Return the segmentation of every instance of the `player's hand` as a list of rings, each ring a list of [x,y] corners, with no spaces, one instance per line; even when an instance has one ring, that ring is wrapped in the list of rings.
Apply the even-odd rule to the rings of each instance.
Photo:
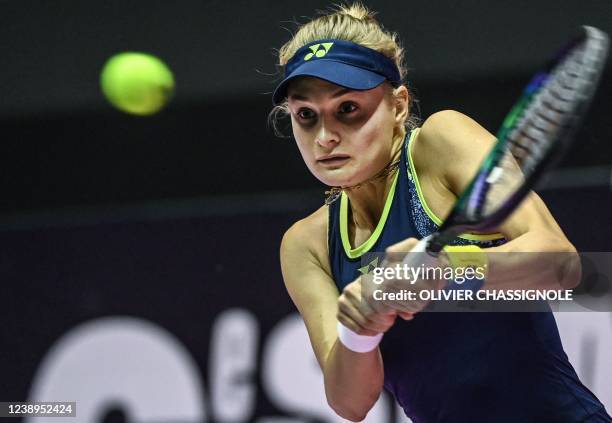
[[[346,286],[340,296],[338,302],[338,313],[337,318],[343,325],[360,335],[375,336],[376,334],[386,332],[394,323],[397,316],[396,312],[390,309],[384,309],[374,310],[368,303],[362,299],[362,284],[359,278]],[[405,318],[410,319],[412,315],[404,314]]]
[[[386,278],[384,282],[379,285],[365,284],[366,295],[364,297],[370,306],[375,310],[396,311],[402,318],[409,319],[422,310],[429,304],[431,299],[421,299],[421,290],[436,290],[443,289],[446,285],[446,281],[442,279],[433,279],[429,273],[428,277],[423,277],[416,279],[408,279],[402,278],[390,279]],[[419,242],[416,238],[409,238],[386,248],[386,257],[382,262],[383,267],[407,266],[416,269],[428,267],[444,266],[439,260],[423,252],[419,253],[412,252]],[[412,293],[414,299],[396,300],[385,299],[377,300],[373,295],[373,291],[377,289],[387,294]]]

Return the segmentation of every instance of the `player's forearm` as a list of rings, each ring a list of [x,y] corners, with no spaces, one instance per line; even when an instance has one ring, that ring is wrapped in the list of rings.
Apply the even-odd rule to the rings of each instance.
[[[487,249],[487,255],[489,260],[487,280],[484,289],[572,289],[580,282],[581,270],[580,259],[573,245],[565,238],[550,233],[537,231],[530,231],[501,246]]]
[[[356,353],[343,346],[338,340],[329,353],[323,370],[326,396],[329,404],[336,413],[346,419],[353,421],[360,421],[364,419],[368,412],[379,398],[383,386],[384,374],[381,356],[378,348],[366,353]]]

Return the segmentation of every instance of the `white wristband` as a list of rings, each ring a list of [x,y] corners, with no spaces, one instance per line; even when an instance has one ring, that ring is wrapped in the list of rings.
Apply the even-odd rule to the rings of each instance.
[[[355,352],[362,353],[370,352],[377,347],[383,337],[383,333],[380,333],[374,336],[359,335],[348,328],[338,321],[337,326],[338,338],[345,347]]]

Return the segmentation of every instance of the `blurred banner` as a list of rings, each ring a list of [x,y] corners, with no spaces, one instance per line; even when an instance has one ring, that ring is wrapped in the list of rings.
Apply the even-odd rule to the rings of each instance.
[[[340,422],[326,403],[322,378],[303,324],[286,293],[279,270],[278,249],[284,230],[303,215],[296,213],[261,213],[239,215],[135,220],[82,225],[51,225],[1,231],[0,273],[2,277],[1,317],[0,392],[1,401],[76,401],[77,418],[29,418],[25,422],[185,422]],[[566,350],[582,379],[612,410],[612,368],[608,354],[612,349],[612,316],[608,313],[571,313],[556,314]],[[389,397],[384,395],[366,420],[373,422],[408,422]],[[570,238],[580,227],[566,224]]]

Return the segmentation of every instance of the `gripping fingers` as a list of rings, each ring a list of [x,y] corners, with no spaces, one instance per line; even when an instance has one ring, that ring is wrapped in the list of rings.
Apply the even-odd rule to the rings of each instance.
[[[385,332],[393,321],[389,322],[389,318],[385,319],[382,315],[378,315],[372,311],[363,303],[358,307],[347,301],[340,300],[338,306],[338,320],[344,323],[341,319],[343,316],[350,323],[352,322],[355,327],[347,326],[357,333],[363,335],[375,335],[376,333]],[[371,334],[364,332],[368,330]]]
[[[338,321],[352,331],[360,335],[373,336],[378,335],[379,331],[372,330],[364,328],[363,326],[359,324],[350,316],[346,314],[339,311],[337,317]]]

